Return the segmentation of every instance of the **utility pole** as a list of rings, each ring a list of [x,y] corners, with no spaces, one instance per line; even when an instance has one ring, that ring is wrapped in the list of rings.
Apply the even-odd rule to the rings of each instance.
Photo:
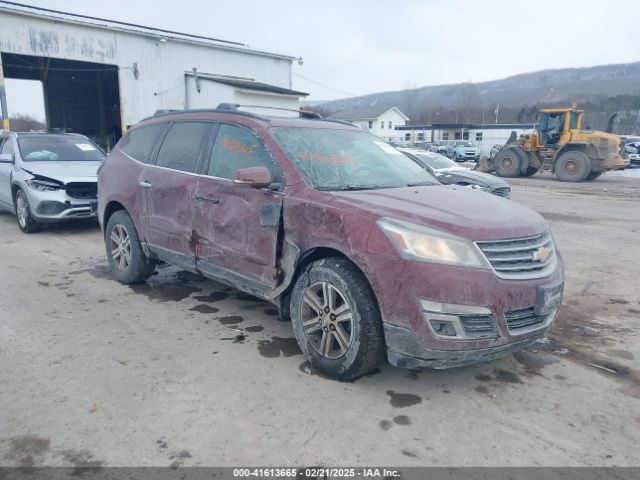
[[[2,129],[6,132],[8,132],[10,128],[9,122],[9,118],[6,99],[6,91],[5,86],[1,51],[0,54],[0,105],[2,120]]]

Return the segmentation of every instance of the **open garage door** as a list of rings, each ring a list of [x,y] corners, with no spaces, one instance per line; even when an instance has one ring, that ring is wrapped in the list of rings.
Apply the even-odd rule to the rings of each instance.
[[[95,63],[7,53],[2,53],[2,65],[5,78],[33,80],[40,80],[43,85],[47,129],[83,134],[89,137],[104,148],[109,151],[121,136],[121,115],[118,66]],[[9,104],[12,99],[8,98]]]

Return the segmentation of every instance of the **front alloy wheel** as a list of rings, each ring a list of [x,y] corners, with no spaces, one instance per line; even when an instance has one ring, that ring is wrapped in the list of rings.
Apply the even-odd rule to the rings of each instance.
[[[345,355],[349,348],[352,340],[353,323],[351,308],[344,295],[339,289],[327,282],[318,282],[306,288],[303,297],[304,304],[301,315],[304,334],[310,345],[322,356],[329,359],[336,359]]]
[[[17,190],[15,197],[15,211],[19,227],[23,233],[32,233],[40,231],[43,226],[33,218],[28,200],[25,193],[21,190]]]
[[[353,380],[369,372],[378,366],[384,357],[385,351],[382,322],[376,299],[368,281],[356,266],[347,259],[339,257],[330,257],[315,261],[309,265],[297,276],[290,298],[290,315],[296,339],[304,355],[314,368],[323,373],[342,380]]]

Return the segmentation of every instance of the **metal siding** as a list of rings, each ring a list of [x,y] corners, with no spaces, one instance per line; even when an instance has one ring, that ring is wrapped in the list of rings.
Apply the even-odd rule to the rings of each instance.
[[[262,82],[286,88],[291,86],[290,70],[291,60],[250,51],[234,50],[214,45],[202,45],[169,38],[167,45],[159,45],[154,38],[128,32],[72,23],[29,15],[18,14],[5,10],[0,10],[0,52],[59,58],[115,65],[119,66],[120,92],[123,123],[132,124],[162,108],[183,108],[185,103],[185,72],[197,67],[200,72],[249,78]],[[133,63],[137,63],[139,78],[135,79],[133,73]],[[232,101],[226,98],[216,101]]]

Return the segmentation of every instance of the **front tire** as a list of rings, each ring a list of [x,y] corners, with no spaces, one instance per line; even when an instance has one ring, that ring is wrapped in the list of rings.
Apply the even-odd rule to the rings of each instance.
[[[290,312],[295,336],[304,355],[314,368],[323,373],[341,380],[353,380],[371,371],[381,363],[384,357],[385,350],[381,317],[374,295],[367,281],[360,271],[345,258],[331,257],[311,263],[298,277],[292,292]]]
[[[36,221],[32,215],[30,206],[26,195],[22,189],[17,189],[15,196],[15,212],[18,225],[22,232],[28,234],[38,232],[42,229],[42,224]]]
[[[105,230],[105,239],[106,255],[114,278],[121,283],[130,284],[143,282],[152,274],[155,268],[155,262],[146,256],[134,225],[128,214],[124,210],[119,210],[110,217]]]
[[[590,172],[590,162],[588,157],[584,153],[577,151],[568,151],[570,152],[563,153],[557,160],[555,164],[555,173],[558,179],[565,182],[580,182],[586,180]]]
[[[513,147],[500,150],[496,155],[494,161],[494,166],[496,174],[502,177],[516,177],[520,176],[524,152],[519,152]]]

